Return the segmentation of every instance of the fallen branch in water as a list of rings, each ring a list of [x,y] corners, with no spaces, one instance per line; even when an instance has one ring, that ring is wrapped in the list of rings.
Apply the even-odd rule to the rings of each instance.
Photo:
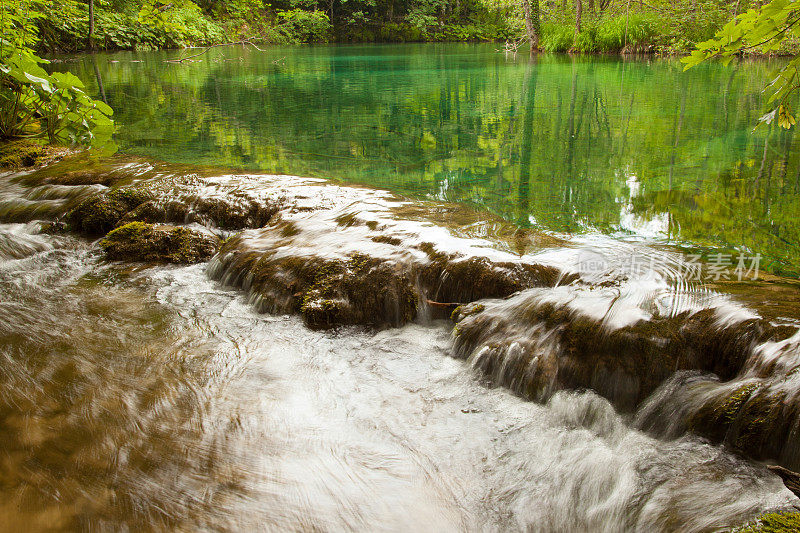
[[[180,63],[203,55],[213,48],[225,46],[244,45],[246,46],[249,45],[253,47],[257,50],[262,52],[266,51],[260,48],[256,45],[250,40],[242,40],[235,42],[221,43],[208,46],[201,52],[193,55],[177,59],[171,59],[165,60],[165,62],[176,63]]]
[[[439,309],[444,309],[453,310],[460,306],[465,304],[459,303],[450,303],[438,302],[428,299],[427,304],[432,307]]]
[[[800,497],[800,474],[779,466],[769,465],[766,467],[771,471],[779,476],[783,481],[785,486],[796,495]]]

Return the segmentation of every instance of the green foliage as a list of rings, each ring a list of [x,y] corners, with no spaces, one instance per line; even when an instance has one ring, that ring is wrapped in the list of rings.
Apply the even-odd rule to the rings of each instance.
[[[330,38],[331,27],[330,20],[327,15],[322,11],[317,10],[313,11],[307,11],[300,9],[294,9],[287,11],[278,11],[277,17],[280,22],[280,28],[282,33],[291,40],[301,42],[322,43],[327,42]]]
[[[784,42],[790,38],[800,39],[800,3],[796,0],[773,0],[762,7],[751,9],[737,18],[729,22],[711,39],[697,45],[696,49],[688,56],[682,59],[686,69],[691,68],[712,57],[720,57],[725,64],[729,63],[735,56],[750,50],[758,50],[769,53],[779,50]],[[772,81],[768,83],[765,89],[769,110],[759,119],[760,123],[771,124],[775,122],[780,126],[787,129],[792,127],[795,122],[788,104],[789,97],[800,85],[798,81],[798,67],[800,67],[800,56],[797,56],[774,72]]]
[[[564,24],[543,24],[540,46],[544,50],[550,52],[568,52],[572,47],[574,39],[574,30],[571,26]]]
[[[659,19],[652,15],[633,13],[628,17],[621,15],[603,21],[597,28],[596,35],[597,49],[602,52],[613,52],[625,49],[632,50],[641,50],[654,43],[655,38],[663,33],[663,25]]]
[[[43,136],[53,143],[79,143],[103,146],[110,144],[114,128],[111,108],[103,102],[94,100],[85,93],[83,83],[75,76],[68,72],[49,75],[38,65],[44,60],[18,49],[0,62],[0,138],[7,138],[27,136]]]
[[[103,102],[94,100],[84,92],[84,86],[80,79],[68,72],[49,74],[39,65],[47,62],[34,54],[30,48],[38,41],[37,27],[30,21],[42,18],[41,10],[43,3],[27,0],[6,0],[0,7],[0,19],[4,34],[0,38],[0,140],[18,137],[45,137],[52,143],[79,143],[97,146],[112,147],[111,137],[114,131],[111,108]]]
[[[94,40],[97,46],[103,49],[138,49],[142,50],[191,46],[199,46],[223,42],[225,38],[225,33],[220,26],[205,16],[197,5],[189,1],[184,1],[161,12],[155,17],[149,15],[150,11],[117,12],[100,5],[95,12],[95,25]],[[86,4],[77,4],[73,9],[70,16],[60,17],[50,13],[40,24],[44,37],[43,48],[53,51],[80,51],[85,45],[88,32],[88,10]]]
[[[608,53],[626,51],[646,51],[652,48],[663,33],[665,25],[663,20],[652,15],[631,14],[627,21],[625,15],[604,18],[585,25],[582,32],[576,35],[573,24],[543,24],[540,46],[544,50],[550,52],[565,52],[570,51],[586,53]]]

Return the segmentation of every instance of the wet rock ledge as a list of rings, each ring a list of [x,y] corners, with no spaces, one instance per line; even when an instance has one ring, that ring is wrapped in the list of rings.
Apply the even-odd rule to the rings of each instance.
[[[518,228],[460,206],[404,200],[382,191],[285,176],[221,174],[217,171],[182,167],[122,156],[97,162],[82,154],[44,168],[0,175],[0,222],[46,220],[45,231],[78,233],[95,240],[110,260],[171,263],[208,262],[208,274],[225,284],[243,289],[260,311],[300,314],[310,328],[358,325],[378,328],[401,325],[416,319],[453,317],[455,354],[467,360],[489,383],[504,386],[529,399],[543,402],[559,389],[592,389],[632,415],[637,427],[666,439],[692,432],[750,457],[800,470],[800,334],[793,323],[765,319],[728,296],[691,285],[675,275],[679,260],[664,252],[608,239],[582,243]],[[620,263],[632,254],[657,254],[667,266],[635,276]],[[613,259],[602,272],[586,273],[577,268],[583,251],[600,247]]]
[[[575,281],[578,277],[550,264],[530,260],[531,254],[562,241],[546,235],[517,229],[500,220],[488,220],[461,206],[410,202],[380,190],[332,185],[325,181],[282,176],[228,175],[120,156],[99,162],[83,154],[43,168],[19,173],[7,181],[5,199],[0,196],[0,221],[52,220],[43,229],[53,233],[73,232],[96,239],[110,260],[173,263],[199,262],[214,257],[208,268],[211,275],[229,285],[245,289],[260,310],[281,313],[300,313],[309,327],[324,328],[341,325],[398,326],[422,316],[448,316],[448,305],[430,307],[427,301],[462,303],[489,297],[504,297],[528,287],[550,287]],[[496,233],[499,239],[475,238],[480,233]]]

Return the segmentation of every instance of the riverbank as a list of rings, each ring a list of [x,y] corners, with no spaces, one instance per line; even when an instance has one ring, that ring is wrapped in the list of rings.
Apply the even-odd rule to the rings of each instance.
[[[355,5],[304,7],[276,5],[263,8],[254,3],[222,4],[212,7],[185,1],[163,5],[154,11],[138,10],[132,6],[98,5],[94,12],[92,39],[88,39],[90,18],[85,4],[73,4],[65,16],[46,10],[38,21],[40,37],[39,50],[46,53],[70,53],[91,51],[150,50],[213,46],[234,42],[248,41],[260,45],[314,43],[374,43],[477,42],[514,43],[526,51],[524,21],[517,5],[460,4],[439,10],[408,5],[401,9],[371,10]],[[545,52],[593,54],[623,53],[673,55],[689,53],[696,44],[710,38],[732,18],[728,5],[679,3],[659,8],[644,5],[615,5],[611,3],[597,8],[591,3],[577,22],[573,6],[542,5],[540,47]],[[748,55],[794,55],[800,50],[799,43],[789,40],[777,50],[748,49]]]

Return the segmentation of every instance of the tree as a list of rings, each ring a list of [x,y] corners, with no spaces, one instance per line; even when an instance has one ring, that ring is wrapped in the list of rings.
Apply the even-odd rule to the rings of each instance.
[[[541,33],[539,0],[522,0],[523,9],[527,36],[530,46],[531,54],[539,49],[539,45]]]
[[[87,41],[87,46],[89,50],[94,50],[94,43],[93,39],[95,18],[94,15],[94,0],[88,0],[88,20],[89,18]]]
[[[757,49],[767,52],[778,50],[787,38],[800,39],[800,0],[773,0],[763,6],[751,9],[730,21],[710,40],[700,43],[690,55],[682,59],[686,70],[712,57],[721,57],[726,64],[736,56],[748,50]],[[792,60],[777,70],[772,80],[767,84],[765,91],[769,108],[765,114],[759,118],[759,123],[771,124],[775,122],[781,127],[789,129],[796,123],[787,100],[800,86],[798,71],[800,64],[800,56],[795,56]]]

